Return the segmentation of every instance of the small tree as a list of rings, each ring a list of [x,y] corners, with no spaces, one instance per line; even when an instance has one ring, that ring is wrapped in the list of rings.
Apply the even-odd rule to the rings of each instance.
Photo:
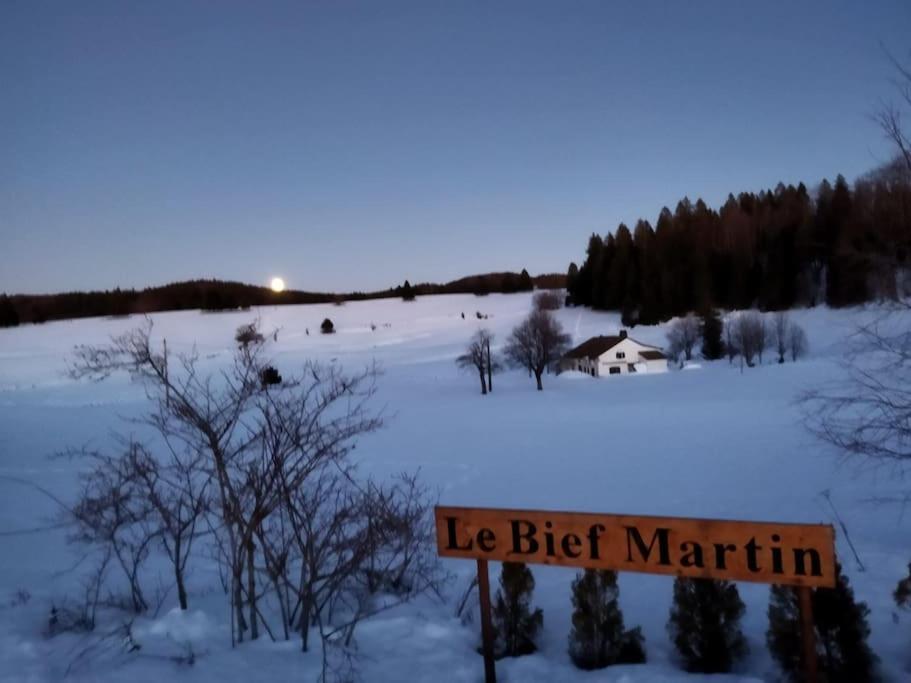
[[[700,335],[700,327],[698,319],[692,314],[687,314],[686,316],[675,320],[671,325],[667,335],[669,352],[676,360],[682,353],[687,361],[692,360],[692,355],[693,349]]]
[[[282,383],[282,377],[277,369],[270,365],[262,368],[260,375],[263,388],[279,385]]]
[[[754,360],[760,352],[760,347],[764,348],[766,331],[761,315],[753,311],[746,311],[739,314],[734,323],[734,338],[741,357],[741,367],[745,362],[748,367],[753,367]]]
[[[322,323],[320,329],[323,334],[333,334],[335,331],[334,324],[330,319],[326,318]]]
[[[564,333],[561,324],[547,311],[533,311],[525,320],[513,329],[505,350],[506,356],[513,365],[527,370],[536,380],[538,391],[543,390],[542,376],[545,370],[559,359],[566,352],[571,338]]]
[[[576,666],[585,670],[599,669],[615,664],[645,663],[646,657],[640,628],[624,630],[623,616],[618,603],[619,589],[617,585],[617,573],[613,571],[587,569],[582,573],[578,574],[572,585],[572,600],[574,608],[572,619],[572,630],[569,637],[569,655]]]
[[[535,638],[543,623],[543,614],[541,609],[531,610],[531,599],[535,585],[534,576],[524,563],[503,562],[500,577],[500,587],[497,592],[492,612],[492,618],[495,634],[494,650],[497,658],[519,656],[534,653],[537,649]]]
[[[911,563],[908,564],[908,576],[899,581],[894,593],[894,598],[897,605],[903,608],[911,608]]]
[[[401,296],[404,301],[415,301],[415,294],[411,285],[407,279],[401,288]]]
[[[778,363],[781,364],[785,362],[785,356],[788,349],[788,341],[790,334],[790,328],[791,324],[787,313],[782,311],[775,314],[773,320],[772,331],[776,349],[778,356]]]
[[[531,291],[534,287],[534,283],[527,270],[523,269],[519,275],[518,284],[518,291]]]
[[[536,292],[533,297],[533,306],[535,310],[559,310],[561,301],[558,293],[552,290]]]
[[[765,351],[772,342],[772,331],[765,316],[761,314],[757,314],[758,324],[756,335],[756,347],[759,364],[763,364],[763,355]]]
[[[668,632],[683,660],[687,672],[716,673],[729,672],[736,661],[747,653],[747,644],[740,628],[740,621],[745,608],[734,583],[707,579],[692,579],[680,577],[675,580],[673,592],[673,603],[668,624]]]
[[[702,356],[707,360],[718,360],[724,356],[725,348],[722,337],[723,331],[723,324],[718,312],[714,309],[709,309],[702,317],[701,325],[702,337]]]
[[[478,372],[481,386],[481,394],[485,395],[492,390],[492,373],[499,369],[491,356],[490,347],[493,335],[489,330],[480,329],[472,338],[467,347],[465,352],[456,359],[457,366],[464,369],[474,369]]]
[[[737,318],[729,315],[724,322],[724,351],[731,365],[735,357],[740,353],[737,341]]]
[[[239,326],[235,334],[235,340],[241,348],[249,347],[252,344],[260,344],[264,342],[264,337],[259,328],[258,322],[257,321]]]
[[[806,334],[800,326],[793,323],[789,326],[788,332],[787,345],[790,353],[792,361],[796,362],[801,357],[806,354],[808,347],[808,342]]]
[[[844,683],[875,680],[876,658],[865,641],[871,633],[867,622],[868,608],[864,602],[855,602],[853,591],[838,566],[836,587],[832,589],[814,589],[811,599],[815,626],[818,664],[824,680]],[[790,681],[802,681],[802,651],[799,607],[797,593],[789,587],[772,586],[768,611],[769,625],[766,637],[769,650]]]

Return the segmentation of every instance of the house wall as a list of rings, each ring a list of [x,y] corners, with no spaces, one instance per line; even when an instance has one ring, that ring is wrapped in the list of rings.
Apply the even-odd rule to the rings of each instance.
[[[666,359],[644,361],[639,359],[639,351],[654,350],[654,348],[642,345],[628,338],[622,341],[596,359],[581,358],[563,359],[560,364],[561,371],[578,371],[597,376],[609,376],[611,367],[619,368],[619,374],[628,374],[630,364],[639,365],[640,369],[649,372],[666,372],[668,368]],[[624,358],[617,358],[617,352],[624,354]]]
[[[658,359],[656,360],[646,360],[642,361],[645,365],[648,373],[655,373],[668,372],[668,363],[667,359]]]
[[[626,338],[600,356],[597,363],[598,367],[597,376],[609,376],[611,368],[619,368],[619,374],[628,374],[630,364],[635,364],[639,362],[639,352],[646,350],[653,350],[653,348],[642,345],[629,338]],[[623,354],[623,358],[618,358],[618,353]]]

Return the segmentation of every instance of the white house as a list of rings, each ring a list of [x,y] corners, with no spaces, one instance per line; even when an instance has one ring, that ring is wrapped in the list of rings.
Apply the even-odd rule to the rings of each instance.
[[[589,339],[568,352],[560,361],[560,371],[581,371],[596,377],[618,374],[667,372],[668,368],[667,358],[658,347],[647,345],[630,338],[625,330],[621,330],[618,336],[600,336]]]

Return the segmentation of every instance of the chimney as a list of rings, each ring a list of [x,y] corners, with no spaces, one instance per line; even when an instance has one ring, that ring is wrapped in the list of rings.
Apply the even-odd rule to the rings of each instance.
[[[621,329],[619,333],[620,340],[621,339],[626,339],[628,335],[627,336],[627,332],[625,329]]]

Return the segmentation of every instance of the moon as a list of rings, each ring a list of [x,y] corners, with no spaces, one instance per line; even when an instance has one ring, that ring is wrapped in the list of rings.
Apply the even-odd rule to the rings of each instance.
[[[284,291],[286,287],[285,283],[283,279],[279,277],[273,277],[270,283],[270,287],[273,292],[279,293]]]

